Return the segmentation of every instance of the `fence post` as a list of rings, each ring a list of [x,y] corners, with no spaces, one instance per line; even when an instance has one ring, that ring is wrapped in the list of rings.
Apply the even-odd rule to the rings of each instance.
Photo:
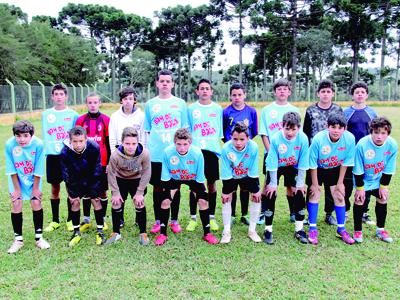
[[[72,86],[73,90],[73,102],[75,106],[76,104],[76,88],[74,84],[72,83],[69,84]]]
[[[53,87],[55,85],[54,82],[50,81],[50,83]]]
[[[94,93],[95,92],[97,92],[97,84],[96,83],[92,85]]]
[[[29,111],[32,112],[33,110],[32,96],[32,92],[31,85],[25,80],[22,81],[27,85],[28,89],[28,103]]]
[[[44,84],[40,81],[38,80],[39,85],[41,86],[42,92],[42,105],[44,107],[42,107],[44,111],[46,108],[46,101],[45,88]]]
[[[150,93],[151,87],[150,83],[148,83],[147,88],[147,100],[151,99],[150,98]]]
[[[255,102],[258,102],[258,86],[256,81],[255,84]]]
[[[228,97],[227,98],[229,102],[230,96],[230,85],[231,84],[227,83],[227,93]]]
[[[83,94],[84,96],[83,91],[83,87],[79,82],[78,84],[80,88],[81,99],[81,103],[83,103]]]
[[[392,100],[391,99],[391,84],[389,81],[388,86],[388,101]]]
[[[15,115],[16,111],[15,94],[15,88],[13,83],[6,78],[5,81],[10,85],[11,97],[11,103],[12,113],[14,113]]]
[[[338,93],[337,84],[334,84],[334,89],[336,92],[334,94],[334,101],[337,102],[337,95]]]
[[[307,97],[306,101],[311,101],[311,96],[310,91],[311,93],[310,87],[310,83],[308,80],[307,85],[307,89],[306,93],[307,95],[306,99]]]

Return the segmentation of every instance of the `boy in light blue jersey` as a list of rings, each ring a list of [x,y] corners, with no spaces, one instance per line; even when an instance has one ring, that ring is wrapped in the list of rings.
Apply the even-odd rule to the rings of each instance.
[[[284,176],[284,185],[291,190],[291,195],[294,199],[295,227],[295,238],[304,244],[308,243],[307,236],[303,229],[303,224],[305,212],[305,199],[306,187],[304,182],[306,171],[308,167],[309,150],[307,137],[303,132],[299,131],[301,126],[301,116],[296,112],[288,112],[283,115],[283,130],[276,133],[271,137],[269,152],[265,164],[267,175],[263,193],[266,198],[265,225],[264,240],[265,244],[273,244],[272,226],[275,209],[275,203],[277,196],[277,189],[280,176]]]
[[[218,230],[219,227],[215,219],[215,213],[217,193],[216,188],[216,182],[219,178],[219,157],[221,153],[221,139],[223,138],[222,119],[222,107],[211,100],[213,92],[210,80],[205,79],[201,79],[196,88],[196,94],[200,97],[198,101],[189,106],[188,111],[189,128],[190,128],[194,145],[200,147],[203,154],[205,163],[204,171],[207,181],[208,199],[210,218],[210,226],[211,230]],[[188,231],[194,231],[197,226],[196,210],[197,202],[194,193],[190,192],[190,209],[191,219],[186,229]]]
[[[167,235],[167,227],[169,216],[170,204],[176,200],[174,196],[180,188],[180,184],[187,184],[195,194],[199,205],[200,215],[202,222],[204,233],[203,239],[210,244],[217,244],[218,240],[210,233],[209,218],[207,195],[204,184],[205,180],[204,169],[204,160],[202,152],[198,147],[191,145],[192,141],[190,131],[186,128],[176,130],[174,137],[174,145],[170,145],[163,151],[163,156],[161,182],[164,188],[163,200],[161,204],[160,217],[161,225],[161,233],[155,238],[155,244],[160,246],[164,244],[168,238]]]
[[[354,165],[355,142],[354,136],[350,132],[346,131],[346,121],[343,115],[331,114],[328,118],[328,128],[315,135],[310,147],[310,152],[309,165],[312,183],[310,189],[310,193],[309,202],[307,203],[310,227],[308,240],[313,244],[318,244],[318,232],[317,228],[318,204],[320,197],[320,186],[324,184],[330,187],[331,193],[333,197],[337,219],[337,236],[343,240],[346,244],[354,244],[354,240],[350,236],[345,228],[345,213],[346,209],[345,202],[345,187],[343,182],[347,167]]]
[[[8,176],[8,187],[12,204],[11,217],[14,233],[14,241],[12,245],[8,250],[9,254],[15,253],[21,249],[23,245],[22,226],[23,222],[22,203],[23,200],[30,200],[33,216],[33,220],[35,231],[36,246],[41,249],[47,249],[51,246],[42,238],[43,216],[43,211],[41,203],[42,195],[42,191],[41,179],[44,174],[44,160],[45,162],[44,147],[42,141],[34,135],[34,126],[28,121],[16,121],[12,128],[14,136],[7,141],[5,146],[6,172]]]
[[[221,168],[221,178],[223,182],[222,195],[222,215],[224,227],[221,243],[229,243],[231,239],[231,218],[232,206],[231,208],[232,194],[239,185],[241,189],[249,191],[252,195],[252,204],[250,207],[250,219],[248,233],[249,238],[255,242],[261,242],[261,239],[255,230],[261,206],[261,193],[259,185],[258,162],[258,146],[254,141],[249,139],[248,128],[244,122],[237,122],[232,131],[232,139],[224,144],[222,149],[221,158],[222,163]]]
[[[79,115],[74,110],[70,109],[66,106],[66,103],[68,96],[67,88],[61,84],[56,84],[52,89],[52,99],[54,103],[54,107],[46,110],[42,113],[42,135],[45,147],[46,161],[46,172],[47,182],[51,184],[51,194],[50,199],[52,211],[52,222],[43,230],[47,232],[52,232],[60,227],[59,209],[60,201],[59,195],[60,191],[60,183],[63,181],[61,171],[60,153],[63,148],[63,142],[68,136],[69,130],[74,126]],[[67,229],[73,232],[73,228],[71,218],[71,205],[69,200],[67,199],[68,214],[67,221]]]
[[[394,241],[384,228],[387,214],[387,203],[389,196],[388,186],[392,176],[396,170],[396,161],[398,150],[398,146],[395,140],[388,135],[390,135],[392,126],[389,120],[384,117],[377,117],[370,122],[370,135],[364,137],[360,139],[356,147],[355,160],[353,171],[356,186],[355,199],[353,211],[354,215],[354,240],[359,243],[363,242],[362,229],[362,219],[366,203],[366,198],[372,195],[376,197],[376,203],[375,210],[377,223],[376,236],[381,240],[390,243]]]
[[[187,114],[187,107],[185,101],[172,95],[172,89],[174,84],[172,72],[168,70],[162,70],[157,74],[156,84],[159,93],[157,97],[150,99],[145,106],[145,110],[144,131],[149,132],[148,141],[148,148],[150,151],[152,173],[150,182],[153,186],[153,203],[155,218],[155,223],[150,232],[154,234],[160,232],[160,223],[159,212],[162,199],[161,176],[163,150],[168,146],[173,144],[173,139],[175,131],[180,128],[188,127]],[[181,228],[178,222],[180,192],[175,194],[176,198],[171,208],[171,216],[172,218],[170,226],[174,233],[180,232]]]

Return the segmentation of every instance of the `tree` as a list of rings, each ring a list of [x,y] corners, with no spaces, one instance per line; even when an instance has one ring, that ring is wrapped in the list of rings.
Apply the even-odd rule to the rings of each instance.
[[[353,69],[350,67],[338,67],[340,68],[336,68],[328,78],[332,80],[337,86],[338,88],[348,92],[351,85],[353,74]],[[375,77],[374,74],[369,73],[366,69],[359,68],[359,78],[367,84],[371,86],[374,82]]]
[[[154,75],[157,71],[157,67],[155,55],[149,51],[144,50],[140,48],[138,48],[131,52],[130,61],[123,65],[123,69],[125,72],[125,77],[127,81],[127,85],[138,87],[147,87],[148,83],[154,81]]]

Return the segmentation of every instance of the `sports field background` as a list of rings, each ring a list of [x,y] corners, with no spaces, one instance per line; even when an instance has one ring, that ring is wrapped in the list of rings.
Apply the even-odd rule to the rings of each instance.
[[[12,133],[10,125],[0,125],[0,169],[1,175],[0,204],[0,298],[18,299],[25,298],[57,299],[76,298],[99,299],[133,299],[142,298],[153,299],[190,298],[209,299],[222,298],[229,299],[298,298],[341,298],[394,299],[399,297],[400,267],[400,245],[399,174],[394,176],[390,185],[390,198],[388,208],[387,229],[394,239],[394,244],[386,244],[374,238],[375,227],[364,226],[364,244],[348,246],[335,237],[335,228],[324,224],[323,203],[320,207],[318,222],[320,234],[319,246],[301,245],[293,237],[294,225],[289,223],[287,201],[281,183],[274,222],[275,245],[256,244],[247,239],[247,227],[239,223],[232,227],[232,242],[227,245],[210,246],[201,240],[202,230],[200,224],[194,233],[169,234],[169,241],[163,247],[140,246],[138,242],[138,228],[133,226],[133,204],[128,200],[125,211],[125,227],[122,231],[123,240],[112,246],[95,246],[95,231],[84,234],[81,243],[72,249],[67,246],[71,233],[66,231],[65,222],[56,232],[44,235],[52,246],[48,251],[35,249],[32,216],[28,201],[24,203],[24,246],[16,255],[8,255],[6,251],[13,241],[13,233],[10,218],[10,208],[4,162],[4,144]],[[379,115],[385,115],[393,122],[392,136],[400,142],[400,107],[375,107]],[[182,189],[180,220],[183,229],[189,220],[188,194],[186,186]],[[45,226],[51,218],[49,199],[49,185],[44,182],[43,199]],[[149,230],[154,219],[151,196],[152,190],[150,184],[146,201]],[[66,220],[66,190],[62,186],[61,219]],[[218,222],[222,226],[220,195],[221,186],[219,181],[216,215]],[[36,118],[33,122],[38,136],[41,137],[40,119]],[[260,176],[263,149],[260,136],[256,140],[260,147]],[[375,221],[375,201],[371,201],[370,212]],[[353,234],[352,214],[346,228]],[[116,106],[103,110],[109,115],[116,110]],[[261,235],[265,227],[257,225],[257,231]],[[241,215],[238,200],[237,215]],[[304,117],[305,106],[301,111]]]

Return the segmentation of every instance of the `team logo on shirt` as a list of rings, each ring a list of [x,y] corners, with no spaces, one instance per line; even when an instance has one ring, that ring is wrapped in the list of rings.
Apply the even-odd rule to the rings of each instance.
[[[233,162],[236,161],[236,154],[232,152],[229,152],[227,155],[228,159]]]
[[[61,152],[62,148],[62,144],[61,143],[57,143],[56,142],[55,147],[56,152]]]
[[[281,154],[283,154],[287,152],[287,150],[288,150],[286,145],[284,144],[280,144],[278,147],[278,152]]]
[[[278,115],[278,112],[275,110],[271,110],[269,114],[270,117],[274,119],[276,119]]]
[[[322,154],[326,155],[330,153],[331,151],[331,149],[329,145],[325,145],[327,146],[323,146],[321,150]]]
[[[192,115],[194,119],[199,119],[201,117],[201,113],[199,109],[198,111],[197,109],[193,111],[192,114]]]
[[[175,109],[179,108],[178,105],[174,104],[170,106],[171,109]]]
[[[54,123],[56,120],[56,116],[53,114],[48,114],[47,117],[47,122],[50,123]]]
[[[170,163],[173,165],[177,165],[179,162],[179,158],[176,156],[172,156],[170,159]]]
[[[155,104],[152,109],[153,112],[156,113],[160,112],[161,108],[161,107],[159,104]]]
[[[365,157],[368,159],[373,159],[375,156],[375,151],[371,149],[367,150],[365,153]]]
[[[63,121],[67,121],[67,122],[72,120],[71,117],[67,117],[63,119],[65,120]]]
[[[14,156],[18,157],[21,156],[23,151],[21,146],[16,146],[12,149],[14,150],[12,151]]]
[[[101,132],[103,128],[102,124],[99,124],[97,128],[97,131],[100,132]]]
[[[243,120],[243,122],[248,128],[249,124],[249,120],[247,118]]]

